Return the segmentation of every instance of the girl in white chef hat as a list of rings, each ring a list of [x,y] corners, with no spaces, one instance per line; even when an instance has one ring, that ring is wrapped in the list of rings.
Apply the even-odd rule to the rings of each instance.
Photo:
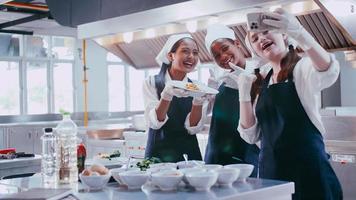
[[[205,39],[205,44],[207,49],[211,54],[216,64],[227,72],[223,75],[222,82],[220,86],[216,83],[219,92],[215,97],[209,133],[209,139],[204,159],[206,163],[213,164],[219,164],[223,165],[239,163],[244,163],[253,164],[255,167],[252,176],[256,176],[257,172],[259,149],[255,144],[249,144],[242,139],[237,131],[239,115],[239,93],[237,83],[232,77],[237,74],[234,70],[237,68],[246,69],[244,68],[253,69],[256,63],[246,59],[242,49],[241,43],[235,37],[234,31],[226,26],[221,24],[215,24],[208,27]],[[213,82],[212,76],[208,81]]]
[[[295,17],[282,9],[278,9],[273,13],[263,13],[270,19],[264,19],[262,22],[270,26],[272,31],[248,32],[247,37],[247,44],[256,55],[269,62],[272,68],[267,74],[263,75],[264,79],[256,100],[250,99],[250,91],[255,77],[245,73],[241,74],[238,78],[238,83],[240,94],[240,113],[239,130],[241,137],[251,144],[261,141],[261,149],[259,167],[259,177],[264,178],[292,181],[295,183],[295,193],[292,200],[311,200],[322,199],[337,200],[342,199],[342,192],[340,184],[328,160],[328,156],[325,151],[322,135],[325,131],[318,109],[317,96],[321,90],[330,86],[337,80],[339,73],[339,64],[333,55],[325,51],[301,25]],[[288,38],[293,38],[306,54],[301,57],[296,53],[295,46],[290,44]]]
[[[156,58],[157,63],[162,66],[159,74],[148,78],[144,84],[145,116],[149,126],[148,138],[145,155],[146,158],[155,157],[159,158],[164,162],[175,162],[183,160],[183,154],[187,154],[189,159],[196,160],[202,160],[196,136],[195,134],[203,129],[204,122],[204,118],[206,111],[207,103],[204,103],[207,97],[189,97],[188,93],[184,90],[173,87],[170,83],[171,80],[176,80],[190,82],[192,81],[186,75],[194,70],[199,60],[198,56],[199,52],[198,46],[196,42],[190,34],[177,34],[169,37],[161,51]]]

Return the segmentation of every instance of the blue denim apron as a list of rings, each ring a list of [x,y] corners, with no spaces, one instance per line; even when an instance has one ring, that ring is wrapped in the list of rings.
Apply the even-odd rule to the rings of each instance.
[[[274,71],[271,70],[265,79],[263,85],[256,107],[256,114],[262,133],[261,149],[259,171],[261,178],[280,179],[278,180],[293,181],[295,184],[295,193],[292,200],[337,200],[342,199],[342,190],[339,182],[329,162],[321,134],[308,117],[299,99],[292,77],[288,77],[288,82],[283,82],[267,86]]]
[[[190,135],[184,125],[185,120],[188,114],[191,110],[192,104],[192,97],[188,97],[182,98],[173,97],[167,114],[169,118],[167,122],[158,130],[149,129],[148,138],[145,155],[146,158],[155,157],[160,158],[164,162],[176,162],[184,160],[182,154],[187,154],[190,160],[202,160],[201,154],[196,136],[197,135]],[[160,94],[164,88],[157,88],[157,93]],[[157,80],[156,76],[155,78],[156,82]],[[189,83],[191,81],[188,79]]]
[[[255,145],[251,145],[247,143],[241,138],[239,133],[237,130],[239,118],[239,95],[238,90],[227,87],[223,83],[219,88],[219,93],[216,95],[211,120],[208,143],[205,155],[205,162],[211,164],[220,164],[222,165],[238,163],[244,163],[253,164],[255,167],[252,176],[256,177],[257,171],[259,148]]]

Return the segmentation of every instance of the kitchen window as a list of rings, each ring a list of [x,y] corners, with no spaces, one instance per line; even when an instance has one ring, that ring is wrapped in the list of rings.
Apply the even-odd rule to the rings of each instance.
[[[74,100],[73,95],[74,97],[73,84],[73,64],[71,63],[54,63],[53,68],[53,79],[54,91],[54,112],[59,114],[61,110],[70,111],[68,112],[73,112],[74,108],[73,104]]]
[[[143,90],[142,88],[145,80],[145,71],[143,70],[138,70],[132,67],[129,67],[129,85],[130,89],[129,93],[130,97],[129,111],[135,111],[144,110]]]
[[[125,66],[121,64],[110,64],[112,65],[108,65],[108,79],[109,99],[109,111],[112,112],[116,112],[125,111],[126,109],[126,98],[125,91],[126,93],[125,86]]]
[[[14,62],[0,61],[0,73],[2,78],[0,80],[0,115],[16,115],[20,114],[20,93],[19,70],[19,64],[18,62]]]
[[[0,48],[0,71],[1,75],[0,84],[0,115],[18,115],[35,114],[58,113],[61,108],[70,112],[74,111],[75,104],[74,79],[73,72],[74,60],[75,38],[51,36],[42,36],[38,35],[30,36],[24,36],[13,34],[0,34],[0,41],[2,45]]]
[[[73,60],[74,58],[74,52],[75,40],[74,38],[64,37],[58,37],[54,36],[53,38],[52,36],[52,47],[51,52],[52,58],[59,59],[69,60]]]
[[[47,65],[46,63],[38,62],[28,62],[26,68],[27,96],[28,114],[44,114],[48,112],[47,85]]]

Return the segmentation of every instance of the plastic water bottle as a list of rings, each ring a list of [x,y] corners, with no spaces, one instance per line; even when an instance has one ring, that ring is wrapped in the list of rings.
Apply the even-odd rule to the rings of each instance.
[[[58,145],[57,150],[57,161],[59,164],[59,183],[63,184],[74,183],[78,181],[77,155],[77,126],[71,119],[69,114],[63,114],[63,120],[57,125],[56,129],[57,137],[58,137],[57,144]]]
[[[56,160],[56,138],[54,134],[53,133],[53,129],[51,128],[44,128],[44,134],[41,138],[42,142],[42,157],[41,168],[42,180],[45,187],[53,187],[57,184],[58,178],[58,168],[59,170]]]

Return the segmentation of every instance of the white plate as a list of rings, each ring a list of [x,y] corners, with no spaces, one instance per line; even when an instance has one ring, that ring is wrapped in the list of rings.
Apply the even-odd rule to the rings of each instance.
[[[177,88],[180,88],[185,90],[188,91],[190,96],[197,97],[202,96],[206,94],[210,94],[214,95],[218,93],[219,93],[219,91],[215,89],[209,87],[203,84],[198,82],[194,82],[194,83],[198,88],[198,90],[188,89],[186,88],[186,84],[190,82],[180,81],[172,80],[174,81],[170,81],[170,84]]]
[[[91,166],[93,164],[99,164],[103,165],[108,168],[119,167],[127,165],[128,159],[127,157],[119,157],[111,158],[111,160],[104,158],[95,157],[92,159],[88,159],[85,161],[85,165],[87,166]],[[131,165],[135,166],[138,161],[139,163],[139,160],[137,159],[131,159],[130,164]]]

